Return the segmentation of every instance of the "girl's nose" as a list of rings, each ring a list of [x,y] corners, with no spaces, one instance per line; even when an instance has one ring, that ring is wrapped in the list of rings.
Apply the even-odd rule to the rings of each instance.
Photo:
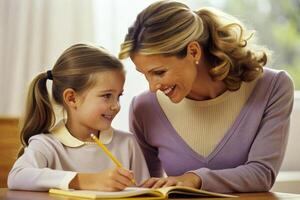
[[[120,110],[120,105],[119,101],[117,101],[111,105],[110,109],[114,111],[115,111],[118,110],[116,111]]]

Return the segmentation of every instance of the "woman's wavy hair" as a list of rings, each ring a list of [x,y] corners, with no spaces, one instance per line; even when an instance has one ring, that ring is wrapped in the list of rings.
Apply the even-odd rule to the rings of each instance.
[[[222,80],[226,85],[229,90],[234,91],[239,89],[243,81],[248,82],[257,78],[263,71],[263,67],[267,61],[267,49],[249,42],[253,37],[254,31],[247,31],[241,23],[232,16],[213,8],[203,8],[197,11],[193,11],[183,3],[171,1],[159,1],[152,4],[141,12],[137,17],[135,23],[129,29],[124,41],[121,45],[121,49],[119,55],[119,59],[124,59],[135,53],[146,55],[151,55],[158,54],[166,56],[175,56],[179,58],[185,57],[187,53],[187,45],[193,41],[197,41],[203,49],[203,54],[212,66],[209,72],[214,80]]]
[[[20,137],[22,145],[23,146],[19,152],[19,156],[23,154],[24,149],[28,144],[29,138],[40,133],[49,133],[50,128],[54,126],[55,122],[55,115],[54,111],[47,88],[47,80],[52,79],[52,93],[53,101],[64,108],[63,92],[68,88],[71,88],[79,94],[85,91],[95,84],[96,80],[94,74],[100,72],[110,70],[119,70],[123,71],[123,65],[116,57],[108,53],[104,48],[86,44],[77,44],[66,49],[58,59],[51,71],[38,74],[31,82],[27,96],[25,110],[24,118],[22,121],[20,132]]]

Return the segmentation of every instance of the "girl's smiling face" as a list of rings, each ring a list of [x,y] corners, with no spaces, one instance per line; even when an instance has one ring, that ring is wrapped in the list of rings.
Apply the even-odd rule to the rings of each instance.
[[[107,71],[103,71],[92,75],[95,82],[92,86],[81,94],[76,94],[76,104],[70,113],[68,117],[68,120],[73,128],[72,133],[77,132],[79,137],[79,130],[86,134],[88,132],[101,131],[110,128],[112,121],[116,115],[120,110],[119,99],[123,92],[123,88],[125,80],[125,76],[123,70],[109,70]]]

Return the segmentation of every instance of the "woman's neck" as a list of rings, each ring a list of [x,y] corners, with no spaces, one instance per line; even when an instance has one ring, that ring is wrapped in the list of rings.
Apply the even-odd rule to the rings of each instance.
[[[204,62],[202,62],[203,64],[198,66],[198,73],[196,79],[194,83],[191,91],[187,96],[187,98],[194,100],[199,100],[197,101],[213,99],[219,96],[224,93],[228,89],[223,81],[214,81],[209,73],[210,68],[208,63]]]

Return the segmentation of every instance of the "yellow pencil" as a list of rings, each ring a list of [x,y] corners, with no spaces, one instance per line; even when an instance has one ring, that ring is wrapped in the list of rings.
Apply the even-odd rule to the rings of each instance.
[[[121,165],[120,161],[118,161],[106,147],[106,146],[102,144],[102,143],[94,134],[90,134],[91,138],[97,143],[100,148],[101,146],[101,148],[109,157],[117,166],[118,167],[123,168],[122,163]],[[134,179],[130,180],[135,184],[135,180]]]

